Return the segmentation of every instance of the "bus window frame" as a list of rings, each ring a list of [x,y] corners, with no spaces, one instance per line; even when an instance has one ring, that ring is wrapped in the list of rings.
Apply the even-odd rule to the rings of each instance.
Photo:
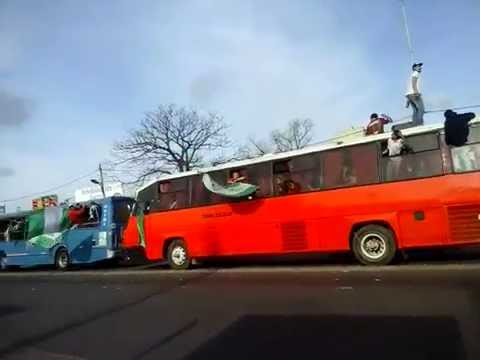
[[[479,169],[478,169],[462,171],[457,171],[455,168],[454,161],[454,157],[452,151],[453,149],[466,147],[473,146],[480,146],[480,138],[478,138],[477,141],[468,141],[463,145],[459,147],[452,146],[446,145],[448,149],[448,152],[450,156],[451,166],[451,173],[456,175],[473,173],[475,172],[479,172],[480,170],[480,166]],[[472,126],[474,128],[479,128],[480,130],[480,122],[477,122],[469,125],[471,131]],[[469,138],[471,133],[470,131],[469,136]]]
[[[381,180],[380,183],[393,183],[403,181],[412,181],[422,179],[432,178],[446,175],[446,172],[444,154],[442,148],[441,130],[431,131],[419,134],[415,134],[404,138],[407,145],[408,143],[408,137],[416,137],[432,135],[436,135],[437,142],[437,146],[436,148],[420,150],[421,151],[414,151],[409,154],[398,155],[394,157],[401,157],[405,158],[409,156],[413,156],[419,154],[438,152],[440,164],[441,164],[441,170],[440,174],[424,176],[419,176],[389,180],[385,179],[385,169],[384,169],[386,161],[390,158],[388,155],[383,154],[382,148],[384,143],[388,142],[388,139],[382,140],[380,143],[380,169],[379,167]]]

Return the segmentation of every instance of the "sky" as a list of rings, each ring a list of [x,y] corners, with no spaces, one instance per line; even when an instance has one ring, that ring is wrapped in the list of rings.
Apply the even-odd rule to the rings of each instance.
[[[247,137],[266,138],[271,130],[284,127],[292,117],[309,117],[315,122],[315,140],[326,139],[348,127],[365,125],[371,112],[385,112],[396,118],[406,115],[404,94],[411,64],[405,37],[399,0],[350,1],[346,0],[264,0],[182,0],[106,0],[0,0],[0,201],[26,196],[23,200],[6,202],[10,212],[18,206],[28,208],[33,197],[45,191],[65,197],[71,196],[74,189],[87,185],[99,162],[109,160],[113,143],[137,125],[146,111],[154,110],[158,105],[173,103],[222,114],[230,125],[229,136],[240,145]],[[480,73],[478,66],[480,55],[480,0],[405,0],[416,61],[424,62],[422,90],[427,110],[480,103]],[[426,123],[442,121],[440,115],[426,115]],[[59,189],[55,187],[81,177],[82,179]]]

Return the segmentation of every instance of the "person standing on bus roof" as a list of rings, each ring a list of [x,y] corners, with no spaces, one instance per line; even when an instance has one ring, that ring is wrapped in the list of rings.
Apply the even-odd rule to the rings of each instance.
[[[412,72],[408,81],[406,94],[405,95],[407,99],[406,106],[412,108],[412,117],[411,121],[406,123],[400,124],[395,126],[396,129],[404,129],[425,124],[424,123],[423,116],[425,111],[424,106],[423,99],[420,90],[420,75],[422,71],[423,63],[414,63],[412,66]]]
[[[392,118],[385,114],[380,114],[380,116],[376,113],[372,113],[370,117],[370,121],[365,131],[365,135],[372,135],[384,133],[384,126],[389,123],[393,122]]]

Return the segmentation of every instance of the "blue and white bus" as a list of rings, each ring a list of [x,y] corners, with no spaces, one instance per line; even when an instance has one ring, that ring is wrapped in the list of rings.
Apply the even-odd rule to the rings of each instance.
[[[124,228],[127,224],[134,201],[130,198],[117,196],[76,205],[69,208],[61,207],[46,208],[39,210],[0,216],[0,264],[3,269],[10,266],[23,267],[31,267],[41,265],[54,265],[58,269],[65,270],[72,264],[89,264],[109,259],[114,259],[121,256],[121,250],[120,245]]]

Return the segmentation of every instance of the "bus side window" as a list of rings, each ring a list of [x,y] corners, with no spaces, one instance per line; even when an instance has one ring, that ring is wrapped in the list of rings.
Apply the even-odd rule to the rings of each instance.
[[[417,135],[406,137],[405,142],[411,151],[404,154],[391,157],[386,156],[381,158],[382,176],[384,181],[393,181],[435,176],[443,174],[443,161],[440,147],[439,138],[437,133],[429,133],[427,134]]]
[[[271,195],[271,172],[270,163],[262,163],[250,165],[244,173],[246,178],[245,182],[252,184],[257,186],[257,190],[255,194],[256,197],[267,197]]]
[[[479,143],[480,141],[480,124],[475,124],[470,126],[469,134],[467,142],[467,144]]]
[[[466,145],[459,147],[451,147],[451,152],[453,164],[454,171],[458,173],[471,171],[480,170],[480,124],[476,125],[470,126],[470,130],[468,140]]]
[[[379,181],[378,177],[377,156],[377,148],[376,144],[364,144],[341,149],[329,151],[324,154],[324,163],[325,185],[327,188],[371,184]]]
[[[292,165],[291,160],[282,160],[284,161],[275,162],[273,165],[274,189],[274,193],[277,195],[282,195],[293,194],[301,192],[302,190],[301,184],[294,180],[291,167]]]
[[[155,206],[155,210],[169,210],[185,208],[187,204],[186,203],[187,181],[186,177],[169,181],[159,182],[158,187],[159,199]]]
[[[201,175],[196,175],[191,177],[190,176],[191,186],[191,206],[197,206],[215,204],[226,202],[226,199],[220,195],[211,192],[207,190],[203,183]],[[227,184],[228,174],[224,171],[217,171],[209,173],[209,174],[212,179],[219,184]]]
[[[85,209],[85,220],[78,224],[78,228],[93,228],[99,226],[102,214],[102,209],[100,205],[94,202],[90,202],[89,204],[83,205]]]
[[[319,189],[323,187],[322,164],[321,155],[317,153],[315,154],[309,154],[293,158],[289,164],[291,176],[292,180],[299,185],[300,191],[310,191]]]

